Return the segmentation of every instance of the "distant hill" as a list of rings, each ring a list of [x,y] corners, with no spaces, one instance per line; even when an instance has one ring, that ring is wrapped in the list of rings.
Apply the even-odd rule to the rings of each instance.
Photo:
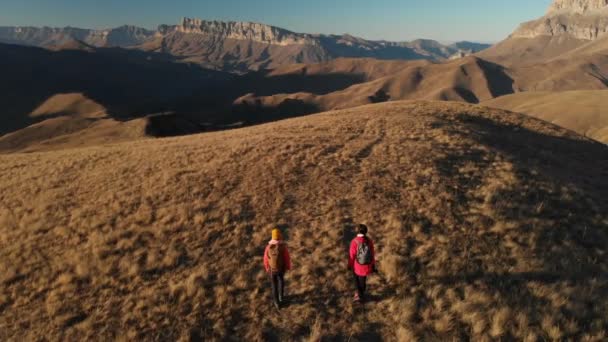
[[[44,119],[31,114],[55,95],[77,93],[102,106],[110,117],[120,120],[127,120],[155,113],[173,111],[176,99],[190,96],[195,90],[200,91],[207,89],[211,98],[213,89],[227,82],[231,76],[220,72],[203,69],[196,65],[175,63],[171,56],[117,48],[94,48],[79,42],[73,41],[60,50],[54,51],[33,47],[0,44],[0,52],[2,59],[0,70],[3,80],[0,84],[0,106],[0,135],[23,128]]]
[[[317,88],[312,87],[263,95],[266,89],[256,89],[235,101],[236,111],[260,115],[277,115],[277,113],[308,113],[354,107],[371,103],[410,99],[444,100],[476,103],[513,92],[513,81],[502,67],[474,57],[467,57],[447,63],[434,63],[427,61],[386,62],[377,60],[341,59],[316,65],[294,66],[278,69],[267,75],[268,82],[277,79],[303,76],[304,79],[317,80]],[[333,91],[324,91],[323,88],[330,82],[332,75],[338,80],[341,75],[359,76],[358,80]]]
[[[139,45],[153,38],[156,32],[137,27],[125,25],[117,28],[102,30],[96,30],[76,28],[72,27],[59,28],[41,27],[0,27],[0,42],[4,43],[26,45],[44,47],[54,47],[59,46],[68,41],[77,40],[98,47],[123,47]]]
[[[131,140],[146,136],[146,119],[137,119],[126,121],[117,120],[111,117],[103,106],[87,98],[82,94],[58,94],[50,98],[33,111],[29,116],[35,123],[25,128],[0,136],[0,152],[10,152],[15,151],[26,152],[87,146]]]
[[[410,42],[371,41],[346,34],[342,35],[326,35],[297,33],[269,25],[247,22],[223,22],[184,18],[179,25],[162,25],[155,31],[129,26],[105,30],[94,30],[71,28],[0,27],[0,42],[56,48],[71,40],[77,40],[96,47],[127,47],[173,55],[182,61],[196,63],[207,68],[240,73],[244,73],[251,70],[272,69],[294,63],[318,63],[342,57],[408,60],[416,59],[445,60],[455,56],[464,56],[486,49],[489,45],[465,42],[444,45],[432,40],[418,40]]]
[[[608,89],[598,91],[578,91],[556,92],[526,92],[509,95],[483,102],[482,104],[491,107],[505,109],[526,114],[573,130],[578,133],[608,144],[608,98]]]

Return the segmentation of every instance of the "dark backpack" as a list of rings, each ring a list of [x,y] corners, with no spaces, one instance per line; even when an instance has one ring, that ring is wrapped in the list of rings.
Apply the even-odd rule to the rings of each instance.
[[[370,246],[367,239],[363,239],[365,240],[362,242],[356,241],[357,247],[356,256],[355,258],[357,263],[361,265],[368,265],[372,263],[372,254]]]
[[[269,246],[268,255],[269,265],[272,272],[282,272],[284,267],[283,262],[283,254],[282,247],[278,244],[272,244]]]

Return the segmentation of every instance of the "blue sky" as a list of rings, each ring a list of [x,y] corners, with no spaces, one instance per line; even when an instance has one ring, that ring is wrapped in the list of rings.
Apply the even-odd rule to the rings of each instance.
[[[30,25],[35,26],[72,26],[88,28],[104,28],[130,24],[151,28],[161,24],[175,24],[182,16],[209,19],[263,22],[298,32],[317,33],[347,33],[370,39],[407,40],[418,38],[429,38],[444,41],[469,40],[480,41],[497,41],[503,39],[521,22],[543,16],[551,0],[512,0],[508,1],[490,0],[349,0],[324,1],[320,0],[297,1],[293,0],[142,0],[0,0],[0,26]]]

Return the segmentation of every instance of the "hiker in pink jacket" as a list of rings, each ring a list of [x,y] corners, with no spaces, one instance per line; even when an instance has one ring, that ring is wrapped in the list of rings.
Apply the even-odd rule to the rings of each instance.
[[[272,291],[273,301],[276,308],[279,309],[284,300],[284,274],[291,269],[291,262],[287,246],[282,239],[282,235],[279,229],[273,229],[272,233],[272,237],[265,249],[263,260],[265,269],[270,278]]]
[[[361,223],[358,227],[358,235],[351,241],[349,252],[349,270],[352,270],[356,284],[357,291],[354,296],[354,300],[357,302],[363,301],[366,290],[366,280],[369,275],[375,272],[375,254],[373,241],[367,237],[367,226]]]

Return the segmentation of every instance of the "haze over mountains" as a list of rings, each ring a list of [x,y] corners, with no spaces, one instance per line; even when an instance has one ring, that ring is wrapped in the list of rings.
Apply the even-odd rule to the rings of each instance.
[[[63,111],[57,99],[75,99],[93,102],[104,109],[108,119],[113,120],[114,136],[134,136],[122,133],[122,123],[143,118],[137,137],[172,135],[259,123],[290,117],[387,101],[422,99],[491,104],[494,98],[520,92],[545,91],[606,90],[608,86],[608,35],[602,35],[608,13],[604,2],[586,1],[555,1],[542,19],[523,24],[506,40],[473,56],[464,56],[485,46],[463,42],[448,47],[427,39],[404,43],[370,41],[350,36],[300,34],[267,25],[242,22],[218,22],[184,18],[179,25],[161,25],[155,32],[128,26],[102,31],[74,29],[2,28],[0,36],[3,41],[47,48],[1,45],[6,62],[0,65],[5,81],[0,90],[11,95],[0,99],[3,111],[0,147],[2,151],[37,150],[73,146],[65,135],[97,136],[81,118],[90,114],[71,110],[72,100],[66,102]],[[550,119],[583,134],[604,131],[604,123],[593,115],[576,116],[577,110],[570,110]],[[47,105],[48,100],[55,103],[56,111],[43,116],[35,115],[36,110]],[[530,97],[510,97],[508,108],[520,108],[516,102]],[[88,144],[86,139],[76,139],[78,146]],[[605,134],[593,135],[597,139],[605,141]],[[599,96],[592,96],[592,101],[599,102]]]
[[[71,27],[59,28],[41,27],[43,28],[31,27],[0,27],[0,41],[4,43],[36,46],[47,47],[51,47],[60,46],[71,41],[76,40],[81,41],[87,44],[99,47],[124,47],[138,45],[152,38],[156,32],[133,26],[122,26],[117,28],[104,30],[96,30],[75,28]]]
[[[441,60],[468,55],[489,47],[489,45],[469,42],[460,42],[448,45],[444,45],[432,40],[417,40],[410,42],[371,41],[347,35],[302,34],[263,24],[246,22],[223,22],[184,18],[179,25],[161,25],[155,32],[132,26],[126,26],[105,30],[94,30],[70,28],[0,27],[0,42],[45,47],[54,47],[61,46],[71,40],[78,40],[95,47],[128,47],[170,54],[184,61],[195,62],[205,67],[234,72],[275,68],[283,65],[297,63],[316,63],[342,57],[366,57],[382,59],[418,59]]]

